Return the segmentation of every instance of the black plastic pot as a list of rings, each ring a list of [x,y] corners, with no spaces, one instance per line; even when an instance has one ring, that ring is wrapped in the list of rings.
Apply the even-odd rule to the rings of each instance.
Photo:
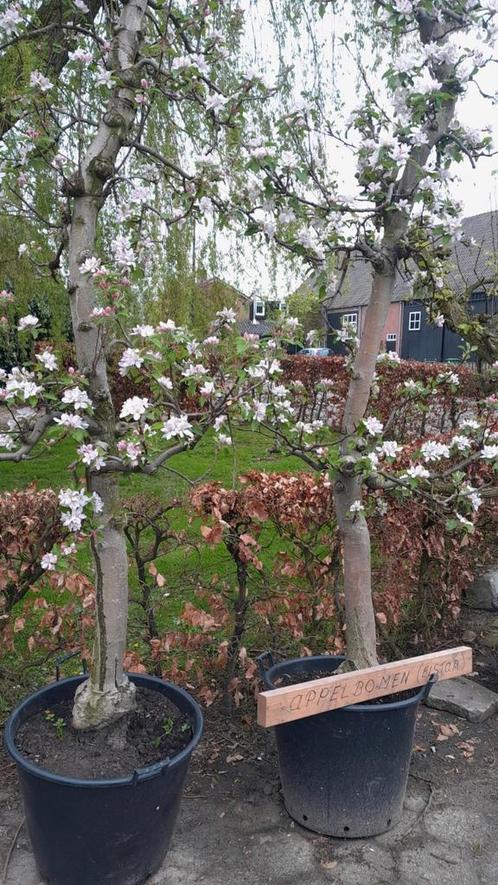
[[[429,693],[432,682],[404,700],[388,703],[352,705],[274,727],[279,755],[280,775],[285,806],[291,817],[301,825],[317,833],[339,837],[354,838],[371,836],[387,831],[401,819],[413,741],[417,709],[420,702]],[[275,680],[287,674],[319,672],[321,676],[335,671],[345,658],[334,656],[317,656],[288,660],[275,665],[270,653],[258,659],[266,690],[276,688]]]
[[[10,716],[5,729],[6,748],[16,763],[24,800],[26,822],[40,876],[52,885],[138,885],[159,868],[167,852],[175,824],[190,757],[202,735],[203,719],[199,706],[184,690],[154,677],[129,674],[135,685],[163,694],[191,719],[193,738],[184,750],[174,757],[135,771],[130,776],[111,780],[84,780],[56,775],[34,765],[19,753],[15,745],[15,736],[22,723],[34,714],[74,695],[75,690],[85,677],[79,676],[56,682],[28,697]]]

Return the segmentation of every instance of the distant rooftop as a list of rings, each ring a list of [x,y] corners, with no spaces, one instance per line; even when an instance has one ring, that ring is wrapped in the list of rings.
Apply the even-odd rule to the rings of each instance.
[[[498,263],[498,210],[469,217],[463,220],[464,239],[454,242],[451,259],[452,269],[448,277],[456,293],[460,293],[481,283],[490,282],[497,276],[498,268],[493,271],[491,265],[494,258]],[[348,272],[342,292],[327,301],[327,309],[344,309],[368,304],[371,295],[372,275],[371,265],[359,256],[352,263]],[[401,268],[397,273],[393,298],[397,302],[410,298],[412,284],[411,275]],[[470,240],[474,240],[476,244],[470,244]],[[312,285],[311,277],[308,285]]]

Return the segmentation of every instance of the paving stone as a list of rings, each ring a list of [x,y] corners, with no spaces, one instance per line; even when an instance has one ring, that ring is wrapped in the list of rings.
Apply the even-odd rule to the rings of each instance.
[[[453,679],[436,683],[425,703],[430,707],[453,713],[472,722],[483,722],[498,711],[498,695],[478,683],[464,677],[458,677]]]
[[[454,806],[437,809],[432,809],[430,814],[425,818],[425,828],[431,837],[443,844],[450,844],[456,847],[467,846],[471,848],[476,845],[477,840],[486,843],[489,830],[486,818],[478,812],[462,806]]]
[[[401,875],[399,880],[402,885],[455,885],[456,881],[460,885],[480,885],[477,871],[470,864],[461,862],[457,855],[454,862],[433,855],[431,843],[421,848],[412,848],[403,850],[400,855],[398,868]],[[435,842],[436,852],[439,846]]]

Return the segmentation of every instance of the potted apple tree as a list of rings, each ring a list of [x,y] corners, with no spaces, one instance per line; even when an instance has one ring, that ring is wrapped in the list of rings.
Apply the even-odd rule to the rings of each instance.
[[[321,291],[324,311],[330,296],[338,306],[343,292],[354,305],[355,265],[371,267],[371,290],[363,321],[330,333],[349,350],[350,375],[340,433],[332,437],[320,419],[300,420],[274,412],[266,401],[263,428],[276,433],[278,444],[301,456],[310,467],[329,472],[334,491],[335,515],[342,540],[347,659],[323,656],[286,661],[262,671],[266,688],[321,678],[332,672],[376,667],[378,661],[375,612],[372,602],[371,547],[365,512],[368,488],[403,496],[422,495],[447,512],[452,530],[472,531],[476,490],[463,482],[464,468],[483,459],[491,466],[497,457],[496,432],[473,419],[453,441],[428,440],[415,452],[409,470],[394,463],[401,447],[375,415],[375,372],[397,278],[404,275],[427,306],[429,319],[438,324],[445,323],[471,341],[474,348],[496,355],[491,324],[470,314],[452,291],[448,245],[460,235],[459,208],[447,187],[452,162],[470,157],[473,164],[489,147],[489,133],[468,132],[456,119],[456,109],[470,82],[478,80],[491,55],[487,48],[496,30],[496,10],[485,2],[474,4],[390,0],[368,3],[368,25],[363,12],[355,19],[356,4],[346,4],[352,19],[344,40],[350,56],[358,59],[361,100],[341,127],[340,116],[331,127],[319,103],[309,98],[276,121],[274,128],[286,142],[285,156],[280,156],[276,139],[263,140],[249,168],[258,166],[269,208],[264,222],[247,207],[252,233],[264,233],[289,252],[304,256],[315,269],[309,285]],[[427,688],[416,692],[287,722],[283,716],[276,728],[285,803],[291,815],[304,826],[334,836],[367,836],[390,828],[401,816],[417,707]],[[326,161],[338,139],[356,152],[358,189],[346,198]],[[444,378],[457,395],[458,376]],[[475,54],[476,34],[483,44]]]

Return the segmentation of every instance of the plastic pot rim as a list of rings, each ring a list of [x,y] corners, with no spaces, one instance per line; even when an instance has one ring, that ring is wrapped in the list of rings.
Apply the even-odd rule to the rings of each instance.
[[[362,702],[357,704],[353,704],[338,708],[338,712],[346,711],[352,713],[374,713],[387,712],[405,708],[420,702],[428,692],[428,683],[425,683],[415,694],[401,701],[394,701],[390,703],[368,703]],[[299,664],[304,661],[308,662],[313,661],[319,663],[333,659],[339,660],[338,666],[347,659],[343,656],[333,655],[312,655],[314,656],[301,657],[289,659],[279,662],[268,668],[265,673],[265,679],[267,683],[271,683],[271,679],[270,675],[274,669],[279,669],[284,666]],[[279,687],[272,684],[268,690],[273,690]],[[332,713],[336,711],[334,709],[328,711],[324,711],[324,714]],[[314,680],[309,680],[307,684],[312,685]],[[401,687],[398,693],[402,693],[403,689]],[[284,725],[294,723],[281,723]],[[333,676],[333,670],[329,675]]]
[[[86,675],[73,676],[56,682],[52,682],[26,697],[11,713],[4,727],[4,740],[7,751],[13,760],[27,772],[44,780],[62,785],[93,789],[120,786],[133,786],[147,779],[158,776],[182,763],[184,759],[189,757],[200,741],[203,729],[203,716],[200,706],[189,693],[179,686],[156,677],[137,673],[128,673],[130,680],[139,686],[150,687],[153,691],[155,686],[166,686],[185,699],[189,706],[192,717],[193,736],[185,748],[173,756],[147,766],[135,769],[130,775],[109,779],[84,779],[56,774],[34,764],[19,751],[14,743],[18,728],[22,722],[22,714],[26,708],[32,705],[33,701],[42,696],[49,690],[57,686],[74,684],[75,690],[78,684],[88,679]]]

